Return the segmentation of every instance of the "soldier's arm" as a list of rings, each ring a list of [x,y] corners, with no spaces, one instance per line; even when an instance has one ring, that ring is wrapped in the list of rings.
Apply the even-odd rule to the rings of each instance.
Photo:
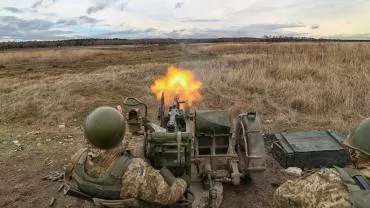
[[[326,173],[317,172],[305,177],[300,178],[296,180],[289,180],[276,189],[273,196],[274,208],[295,208],[318,207],[325,207],[332,208],[336,207],[347,208],[351,207],[349,201],[349,193],[345,186],[342,182],[338,172],[328,168]]]
[[[169,185],[159,171],[154,169],[141,159],[135,158],[131,163],[123,177],[122,186],[121,197],[128,197],[139,198],[146,201],[165,205],[172,204],[178,201],[183,195],[185,191],[187,186],[186,182],[182,179],[176,178],[171,185]]]

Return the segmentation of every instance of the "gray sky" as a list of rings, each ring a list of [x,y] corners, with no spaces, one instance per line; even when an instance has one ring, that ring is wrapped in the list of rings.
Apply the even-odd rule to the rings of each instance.
[[[100,38],[210,38],[247,36],[252,37],[261,37],[269,35],[304,36],[330,38],[370,39],[370,0],[257,0],[132,0],[0,0],[0,41],[17,40],[50,40],[85,37]]]

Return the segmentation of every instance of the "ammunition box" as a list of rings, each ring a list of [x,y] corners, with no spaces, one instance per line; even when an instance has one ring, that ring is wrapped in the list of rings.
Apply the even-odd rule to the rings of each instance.
[[[335,132],[329,131],[311,131],[309,132],[298,132],[280,133],[274,134],[274,141],[272,145],[272,156],[285,168],[289,167],[310,168],[331,167],[334,165],[341,167],[345,166],[351,162],[349,157],[344,150],[341,144],[341,139]]]

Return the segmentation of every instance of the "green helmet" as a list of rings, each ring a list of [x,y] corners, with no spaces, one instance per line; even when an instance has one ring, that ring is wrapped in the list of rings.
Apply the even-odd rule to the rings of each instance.
[[[98,148],[105,149],[109,149],[117,146],[122,140],[124,136],[125,132],[126,125],[125,120],[121,113],[112,107],[107,106],[103,106],[97,108],[90,113],[86,118],[83,126],[85,135],[88,141],[93,145]]]
[[[344,144],[349,147],[355,149],[368,156],[370,156],[370,117],[361,122],[355,131],[350,135],[349,136],[345,142],[344,140]]]

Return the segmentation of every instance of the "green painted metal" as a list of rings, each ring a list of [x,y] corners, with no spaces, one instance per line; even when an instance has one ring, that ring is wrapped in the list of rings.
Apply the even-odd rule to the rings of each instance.
[[[205,110],[196,110],[195,115],[195,134],[198,135],[203,134],[207,135],[218,134],[226,134],[230,133],[232,122],[231,118],[228,112],[228,111]]]
[[[258,118],[256,112],[251,112],[249,113],[239,115],[241,125],[244,130],[242,133],[245,135],[239,135],[242,136],[237,143],[244,149],[245,153],[244,153],[248,160],[248,166],[245,168],[249,171],[259,171],[257,170],[263,171],[266,169],[265,152],[264,140],[261,131],[261,126]]]
[[[214,155],[227,154],[229,147],[229,140],[231,132],[232,121],[228,111],[213,110],[197,110],[195,113],[195,133],[196,141],[197,155]]]
[[[163,167],[167,167],[176,177],[178,177],[184,174],[190,175],[191,163],[191,146],[192,136],[190,132],[153,132],[148,135],[147,139],[148,143],[146,147],[146,156],[150,159],[151,165],[155,168],[159,169]]]
[[[341,139],[335,132],[329,131],[310,131],[308,132],[300,132],[278,133],[274,135],[277,140],[273,142],[272,153],[274,158],[278,160],[283,167],[298,167],[302,168],[306,167],[313,168],[318,168],[324,165],[330,167],[334,165],[342,167],[351,162],[348,156],[345,152],[341,144]]]
[[[115,108],[107,106],[103,106],[97,108],[90,113],[86,118],[83,125],[85,135],[88,141],[93,145],[98,148],[104,149],[108,149],[113,148],[120,144],[122,140],[125,133],[126,122],[123,116],[120,112],[118,112]]]

